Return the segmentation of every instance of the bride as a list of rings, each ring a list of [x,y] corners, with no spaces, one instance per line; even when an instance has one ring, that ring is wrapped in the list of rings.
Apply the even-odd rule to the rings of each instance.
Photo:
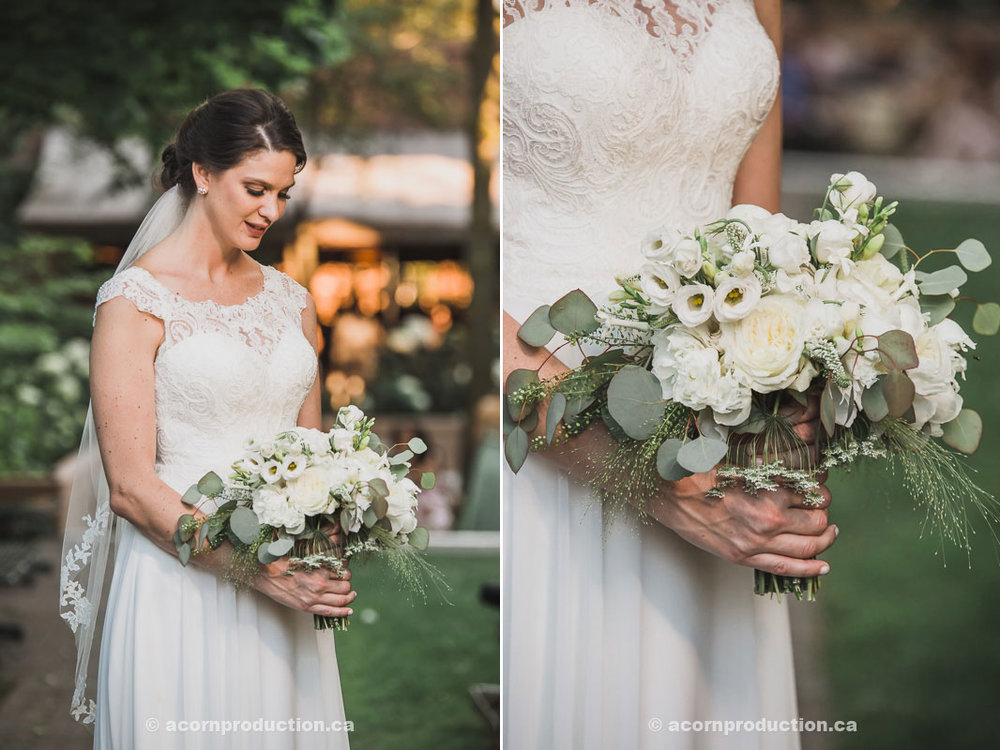
[[[274,434],[293,425],[320,428],[315,304],[306,290],[282,273],[251,258],[263,235],[283,215],[295,177],[307,159],[294,118],[279,99],[261,90],[233,90],[214,97],[191,112],[163,154],[162,185],[168,189],[150,211],[114,275],[98,292],[91,358],[91,403],[70,503],[62,571],[61,612],[76,634],[78,653],[74,716],[95,726],[95,747],[220,748],[347,748],[348,740],[332,630],[316,632],[310,614],[346,616],[357,593],[326,569],[285,575],[286,559],[266,566],[250,591],[238,591],[221,580],[228,544],[181,566],[172,539],[179,516],[190,511],[179,497],[209,469],[224,477],[250,434]]]
[[[504,475],[504,743],[511,750],[611,748],[797,748],[795,732],[720,734],[693,731],[703,721],[789,720],[798,718],[786,606],[753,594],[753,568],[800,577],[826,574],[830,566],[815,557],[832,545],[837,532],[824,507],[811,509],[787,489],[752,497],[731,488],[720,501],[704,497],[714,483],[712,473],[665,484],[647,510],[657,523],[642,525],[608,517],[572,475],[611,444],[608,432],[593,427],[566,447],[530,456],[518,474]],[[504,370],[540,367],[543,378],[569,366],[519,343],[515,330],[535,308],[579,287],[594,300],[605,299],[617,274],[637,271],[644,234],[666,224],[684,232],[725,214],[734,203],[755,203],[775,212],[779,209],[780,135],[779,76],[780,2],[772,0],[504,0]],[[814,409],[795,428],[806,438],[815,428]]]

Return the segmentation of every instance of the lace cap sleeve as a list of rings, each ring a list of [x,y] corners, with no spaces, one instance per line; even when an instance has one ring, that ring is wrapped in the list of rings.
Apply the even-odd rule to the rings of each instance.
[[[166,321],[169,300],[165,298],[162,288],[141,268],[131,267],[108,279],[98,290],[93,321],[96,325],[96,313],[99,306],[109,300],[122,295],[134,304],[137,309]]]
[[[281,297],[287,301],[287,311],[296,313],[299,317],[306,306],[307,300],[308,290],[288,275],[268,265],[269,272],[273,273],[276,279],[276,285],[281,293]]]

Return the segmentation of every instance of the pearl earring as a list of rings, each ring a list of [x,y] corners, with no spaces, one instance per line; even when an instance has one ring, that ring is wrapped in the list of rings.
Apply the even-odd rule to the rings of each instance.
[[[198,186],[197,189],[197,193],[202,196],[206,195],[208,191],[207,187],[203,186]]]

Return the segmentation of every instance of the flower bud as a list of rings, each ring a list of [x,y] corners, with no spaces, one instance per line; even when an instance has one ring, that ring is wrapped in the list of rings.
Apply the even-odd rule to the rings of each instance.
[[[718,269],[714,263],[708,260],[706,260],[702,265],[701,270],[709,282],[713,282],[718,271]]]
[[[865,245],[861,256],[862,260],[867,260],[872,258],[880,251],[883,246],[885,238],[884,234],[879,234],[870,238]]]

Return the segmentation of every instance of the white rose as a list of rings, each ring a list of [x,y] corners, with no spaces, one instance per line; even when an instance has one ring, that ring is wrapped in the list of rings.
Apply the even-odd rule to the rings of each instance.
[[[417,503],[416,496],[419,488],[409,479],[404,478],[398,482],[392,484],[387,499],[388,506],[387,515],[389,519],[392,532],[397,535],[410,533],[417,525],[415,510]]]
[[[830,202],[836,209],[844,221],[852,224],[857,220],[858,210],[861,206],[875,199],[877,192],[876,186],[865,178],[863,174],[852,170],[845,175],[837,173],[830,176]]]
[[[284,528],[292,535],[303,532],[305,525],[305,515],[290,504],[287,497],[273,488],[264,486],[255,492],[252,507],[260,522],[278,528]]]
[[[662,263],[646,263],[640,270],[640,288],[653,303],[664,307],[670,307],[676,292],[682,286],[679,274],[671,267]]]
[[[752,273],[754,270],[757,258],[756,253],[750,250],[745,250],[734,254],[727,269],[736,276],[746,276]]]
[[[721,322],[733,322],[743,318],[752,311],[761,298],[761,284],[755,275],[737,278],[730,277],[721,281],[716,289],[713,309],[716,318]]]
[[[329,440],[335,450],[342,452],[350,451],[353,447],[355,435],[355,432],[352,430],[334,427],[329,434]]]
[[[699,242],[690,238],[683,238],[674,246],[670,262],[673,267],[682,277],[687,278],[693,277],[702,268],[703,262],[701,247]]]
[[[783,270],[789,273],[795,273],[810,260],[808,246],[805,239],[800,235],[789,232],[783,232],[779,234],[767,234],[768,260],[774,268]]]
[[[287,491],[290,505],[299,510],[308,516],[314,516],[331,510],[329,465],[322,463],[308,467],[296,478],[287,483]]]
[[[924,331],[915,341],[919,363],[917,367],[906,372],[915,386],[914,412],[916,417],[916,428],[930,422],[932,426],[945,424],[958,416],[963,403],[956,377],[966,371],[967,363],[961,352],[976,346],[954,320],[946,319]]]
[[[329,452],[330,448],[329,434],[320,430],[311,428],[296,427],[295,429],[301,440],[312,454],[324,454]]]
[[[803,301],[791,295],[772,295],[763,298],[750,314],[738,322],[721,324],[720,343],[724,353],[722,362],[735,368],[748,377],[754,391],[765,393],[794,386],[802,391],[817,370],[803,354],[809,326]]]
[[[703,284],[692,284],[681,287],[674,297],[672,308],[682,324],[693,328],[706,322],[712,317],[714,298],[714,293],[711,287]]]
[[[815,254],[818,262],[837,266],[844,268],[850,262],[850,256],[854,249],[854,240],[857,234],[854,229],[834,220],[814,221],[809,225],[809,238],[815,238]]]
[[[641,243],[641,251],[643,256],[651,261],[662,262],[670,258],[674,247],[682,238],[681,234],[671,227],[663,227],[648,233]]]

